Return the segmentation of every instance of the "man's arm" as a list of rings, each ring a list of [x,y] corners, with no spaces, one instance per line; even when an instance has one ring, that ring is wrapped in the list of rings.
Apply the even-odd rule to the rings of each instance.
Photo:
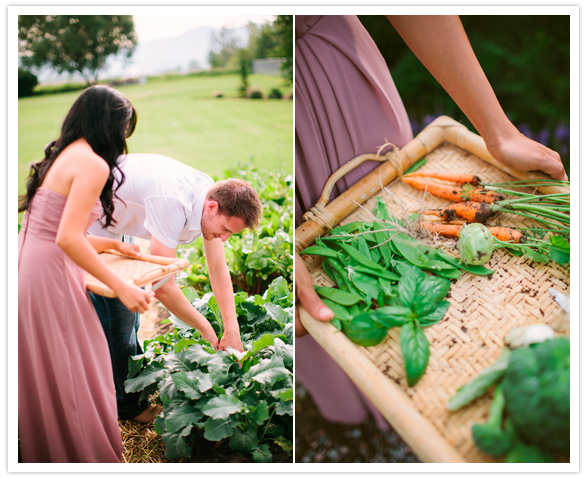
[[[218,339],[212,327],[205,317],[195,310],[183,293],[174,280],[169,280],[155,292],[155,297],[174,315],[182,321],[200,331],[203,338],[209,341],[214,348],[218,348]],[[154,238],[151,238],[151,254],[161,256],[172,258],[176,258],[176,249],[165,246]]]
[[[219,238],[211,240],[207,240],[203,237],[204,250],[209,272],[210,283],[220,310],[224,324],[224,334],[219,344],[219,349],[224,349],[228,346],[243,352],[243,348],[240,337],[240,331],[236,314],[233,290],[230,274],[227,265],[224,250],[224,244]]]

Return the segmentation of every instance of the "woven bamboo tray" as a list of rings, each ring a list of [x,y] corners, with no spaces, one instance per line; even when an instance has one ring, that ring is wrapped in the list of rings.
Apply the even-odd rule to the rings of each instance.
[[[522,257],[515,257],[503,250],[496,250],[487,266],[496,272],[491,277],[480,277],[465,273],[452,285],[447,298],[451,305],[442,322],[424,329],[430,344],[430,360],[425,374],[414,387],[408,388],[399,343],[399,328],[391,329],[385,341],[377,346],[366,348],[353,343],[330,324],[315,320],[300,306],[300,319],[309,332],[339,364],[424,462],[497,462],[501,461],[479,452],[472,441],[470,430],[473,423],[486,420],[492,396],[488,394],[456,412],[448,412],[445,404],[458,388],[495,361],[502,349],[505,336],[513,327],[535,323],[547,323],[563,334],[568,334],[568,323],[563,312],[547,290],[551,287],[569,296],[570,278],[568,270],[553,263],[539,264]],[[307,221],[296,229],[296,250],[301,251],[334,226],[360,220],[370,221],[376,195],[384,199],[391,213],[401,216],[401,210],[389,192],[398,197],[408,211],[418,211],[425,202],[426,209],[445,206],[448,202],[420,192],[398,181],[384,187],[417,160],[426,156],[428,161],[421,171],[459,173],[472,173],[481,177],[484,182],[501,182],[509,180],[547,177],[541,173],[523,173],[506,168],[489,155],[481,138],[450,118],[439,117],[402,149],[386,155],[384,163],[326,206],[334,182],[348,169],[334,174],[327,184],[319,202],[305,217]],[[316,285],[329,286],[335,285],[321,268],[321,257],[304,256],[304,261]],[[520,217],[499,213],[491,221],[504,226],[527,227],[533,222],[527,219],[521,224]],[[560,188],[541,188],[542,193],[561,192]],[[366,158],[362,156],[353,161],[359,162]]]
[[[100,259],[120,277],[141,287],[148,286],[153,282],[174,274],[184,269],[189,265],[189,261],[185,259],[175,259],[164,257],[145,254],[141,254],[140,258],[127,257],[113,250],[110,250],[99,253]],[[88,290],[99,295],[112,298],[116,297],[115,292],[92,275],[86,272],[85,275],[85,282]]]

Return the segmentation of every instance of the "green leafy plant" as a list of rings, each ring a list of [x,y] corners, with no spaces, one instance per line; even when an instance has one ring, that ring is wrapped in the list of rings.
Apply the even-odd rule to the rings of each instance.
[[[285,279],[281,277],[270,284],[263,296],[247,296],[244,292],[235,293],[235,302],[245,351],[241,353],[235,350],[217,351],[193,329],[173,317],[176,330],[145,342],[145,354],[130,358],[129,378],[125,384],[127,392],[141,392],[141,396],[148,396],[156,392],[164,410],[155,421],[155,431],[162,436],[168,458],[190,457],[191,452],[190,443],[196,438],[218,441],[226,440],[233,451],[251,456],[255,462],[272,462],[271,448],[292,451],[293,411],[293,317],[292,294]],[[193,304],[222,335],[222,320],[214,297],[210,294],[196,300]]]

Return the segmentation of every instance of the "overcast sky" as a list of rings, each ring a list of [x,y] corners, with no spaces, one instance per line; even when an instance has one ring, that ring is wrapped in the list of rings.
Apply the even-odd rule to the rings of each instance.
[[[200,26],[207,26],[220,28],[224,26],[233,27],[238,27],[246,24],[250,21],[261,24],[274,19],[275,15],[245,15],[223,16],[201,15],[165,16],[167,15],[133,15],[135,29],[140,43],[144,43],[153,40],[165,38],[175,37]]]

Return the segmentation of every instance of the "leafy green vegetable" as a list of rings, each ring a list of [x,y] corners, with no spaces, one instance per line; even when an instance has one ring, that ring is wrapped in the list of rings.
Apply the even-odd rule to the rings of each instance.
[[[503,390],[506,401],[506,408],[517,434],[529,443],[551,452],[559,452],[568,454],[570,447],[570,341],[565,338],[555,338],[544,342],[514,349],[511,354],[510,361],[503,378]]]
[[[216,442],[228,438],[230,447],[237,452],[251,455],[256,462],[270,462],[272,457],[268,443],[272,442],[284,449],[291,449],[293,433],[293,295],[285,279],[280,277],[270,283],[263,295],[248,296],[242,292],[236,293],[234,297],[245,353],[233,350],[217,351],[195,331],[172,316],[171,321],[177,326],[174,331],[145,342],[145,354],[131,358],[125,389],[149,395],[159,390],[158,398],[163,406],[163,412],[155,421],[156,432],[162,436],[168,459],[190,456],[190,443],[196,436]],[[219,312],[214,297],[208,294],[193,302],[194,307],[208,319],[217,333],[222,334],[222,320],[217,320]]]
[[[407,378],[408,386],[412,386],[416,384],[425,372],[429,358],[429,343],[424,333],[416,321],[410,321],[402,326],[400,334],[400,344]]]
[[[363,346],[373,346],[379,344],[385,339],[387,332],[387,328],[380,325],[372,319],[370,313],[361,313],[349,321],[343,321],[342,326],[344,333],[354,342]]]
[[[502,429],[502,419],[505,406],[505,401],[500,384],[495,389],[493,401],[490,406],[488,421],[484,424],[475,423],[472,427],[472,434],[474,442],[478,449],[487,454],[492,455],[501,455],[506,453],[513,447],[515,439],[515,433],[506,429]]]

